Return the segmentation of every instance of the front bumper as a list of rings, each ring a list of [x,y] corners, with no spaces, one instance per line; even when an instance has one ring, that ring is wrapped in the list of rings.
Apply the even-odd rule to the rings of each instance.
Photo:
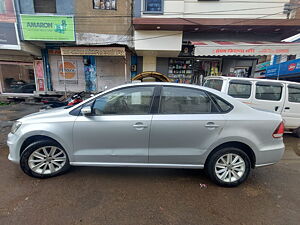
[[[9,152],[8,159],[13,162],[15,163],[19,163],[20,159],[19,152],[20,147],[18,143],[19,143],[19,139],[17,135],[10,133],[8,135],[7,144],[9,148]]]

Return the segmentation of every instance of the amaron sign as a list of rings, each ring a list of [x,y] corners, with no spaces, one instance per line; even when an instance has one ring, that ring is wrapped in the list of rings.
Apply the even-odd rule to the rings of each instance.
[[[52,41],[75,41],[74,20],[73,16],[56,16],[26,15],[21,15],[21,20],[23,35],[24,40],[31,40]]]

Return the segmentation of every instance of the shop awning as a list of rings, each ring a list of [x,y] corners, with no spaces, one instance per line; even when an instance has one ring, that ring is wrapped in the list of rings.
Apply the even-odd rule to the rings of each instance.
[[[222,41],[192,41],[191,43],[195,46],[194,55],[197,56],[249,56],[272,55],[294,55],[299,54],[300,50],[300,43],[276,42],[262,42],[257,41],[253,42],[244,42]]]

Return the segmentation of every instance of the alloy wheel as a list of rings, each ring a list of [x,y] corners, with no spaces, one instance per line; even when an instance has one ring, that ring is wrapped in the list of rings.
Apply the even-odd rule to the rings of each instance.
[[[65,152],[61,149],[55,146],[46,146],[44,147],[38,148],[38,149],[32,152],[28,159],[28,165],[32,171],[38,174],[52,174],[62,169],[66,163],[67,159]]]
[[[232,153],[228,153],[221,156],[217,161],[215,165],[215,172],[217,177],[224,182],[229,183],[237,181],[244,175],[246,169],[246,165],[244,160],[240,155]]]

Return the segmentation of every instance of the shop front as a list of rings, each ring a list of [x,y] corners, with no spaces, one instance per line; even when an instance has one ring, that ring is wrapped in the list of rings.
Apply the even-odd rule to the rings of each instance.
[[[35,90],[36,92],[36,83],[34,69],[34,64],[36,57],[40,57],[41,55],[40,49],[38,47],[31,44],[20,41],[17,27],[13,4],[12,0],[5,0],[1,2],[0,15],[0,93],[6,95],[32,95]]]
[[[53,91],[58,92],[78,92],[82,91],[93,92],[98,92],[130,81],[130,54],[126,51],[125,47],[85,47],[81,46],[79,47],[62,47],[59,49],[49,49],[48,52],[49,61]]]
[[[161,57],[157,59],[157,71],[166,75],[174,82],[178,83],[197,84],[202,84],[204,77],[209,76],[222,76],[245,77],[254,77],[257,70],[257,63],[260,56],[268,56],[276,54],[290,55],[300,51],[298,44],[291,44],[268,42],[245,42],[203,41],[194,41],[182,45],[182,49],[178,57],[166,58]]]

